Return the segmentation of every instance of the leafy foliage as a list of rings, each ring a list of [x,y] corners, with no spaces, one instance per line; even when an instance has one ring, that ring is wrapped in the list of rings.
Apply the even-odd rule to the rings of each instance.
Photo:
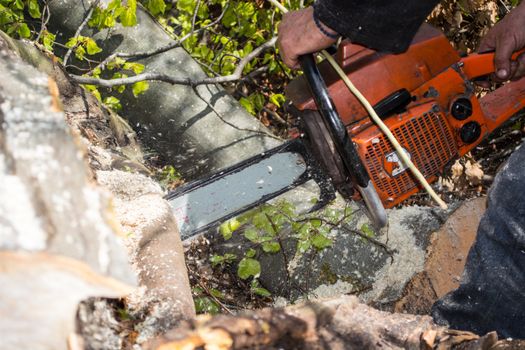
[[[31,38],[31,30],[28,24],[28,17],[34,19],[39,19],[41,15],[40,7],[37,0],[0,0],[0,30],[1,30],[12,36],[22,38]]]
[[[137,18],[136,14],[137,6],[137,0],[128,0],[124,3],[120,0],[112,0],[106,8],[98,6],[95,8],[90,20],[89,20],[88,24],[92,27],[100,29],[111,28],[118,22],[125,26],[131,27],[137,25]]]
[[[328,208],[315,215],[309,214],[298,214],[293,204],[287,201],[280,201],[274,204],[265,204],[237,218],[232,219],[222,224],[219,230],[225,240],[230,240],[235,232],[242,229],[242,234],[249,243],[237,265],[237,276],[243,280],[251,279],[251,292],[264,297],[269,296],[269,292],[261,286],[258,279],[262,271],[259,257],[265,254],[285,254],[283,244],[290,238],[295,241],[296,254],[302,255],[310,251],[317,252],[324,250],[332,245],[331,230],[336,227],[349,221],[352,217],[351,208],[339,209]],[[223,256],[212,256],[211,261],[213,265],[226,263],[231,264],[238,258],[235,254],[227,254]],[[362,227],[367,231],[366,235],[373,231],[366,226]],[[284,257],[284,261],[289,261],[288,257]]]

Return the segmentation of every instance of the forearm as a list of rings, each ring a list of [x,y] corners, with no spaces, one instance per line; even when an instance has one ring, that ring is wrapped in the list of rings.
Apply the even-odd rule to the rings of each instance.
[[[387,0],[317,0],[314,6],[316,16],[326,25],[353,42],[376,50],[397,53],[405,51],[408,47],[417,30],[439,0],[407,0],[403,1]]]

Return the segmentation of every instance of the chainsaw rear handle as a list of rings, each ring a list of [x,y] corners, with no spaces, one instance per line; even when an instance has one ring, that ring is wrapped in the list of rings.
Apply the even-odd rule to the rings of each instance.
[[[488,93],[479,99],[479,103],[484,116],[488,132],[491,132],[498,127],[516,113],[525,107],[525,78],[509,82],[500,86],[495,90]],[[472,54],[461,59],[462,71],[470,80],[490,74],[495,71],[494,58],[494,52]],[[515,52],[510,59],[515,60],[522,54],[525,53],[525,49]]]
[[[460,60],[462,67],[463,71],[467,77],[472,80],[479,77],[485,76],[494,72],[495,72],[494,57],[495,59],[495,52],[489,52],[485,53],[477,53],[471,54],[465,57]],[[525,53],[525,49],[513,53],[511,60],[515,61],[521,54]]]
[[[307,80],[314,100],[326,126],[333,140],[337,150],[341,157],[351,179],[359,191],[369,210],[372,220],[376,226],[381,227],[385,226],[387,222],[387,217],[386,212],[377,192],[372,184],[368,173],[352,141],[349,136],[345,126],[336,110],[325,83],[318,69],[313,55],[303,55],[299,59],[302,69]]]

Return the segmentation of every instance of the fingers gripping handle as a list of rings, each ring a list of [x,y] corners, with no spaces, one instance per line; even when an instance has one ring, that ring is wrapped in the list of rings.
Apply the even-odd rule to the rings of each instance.
[[[495,72],[495,64],[494,66],[495,52],[489,52],[487,53],[477,53],[471,54],[461,59],[460,63],[461,62],[463,66],[463,71],[469,79],[474,79],[478,77],[484,76]],[[525,53],[525,49],[516,52],[512,55],[511,60],[514,61],[522,54]]]
[[[512,81],[502,85],[495,90],[488,93],[479,100],[482,111],[486,121],[488,132],[492,131],[498,127],[521,109],[525,108],[525,78],[516,81]],[[491,52],[492,53],[472,54],[462,59],[463,67],[463,71],[469,79],[473,79],[493,73],[495,69],[494,60],[495,53]],[[515,60],[522,54],[525,53],[525,49],[514,53],[510,59]]]

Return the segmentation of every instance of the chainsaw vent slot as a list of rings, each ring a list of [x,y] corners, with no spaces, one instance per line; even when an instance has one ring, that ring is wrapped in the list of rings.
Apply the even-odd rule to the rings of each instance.
[[[452,133],[441,114],[428,112],[404,122],[396,127],[392,128],[392,132],[405,150],[409,153],[412,161],[426,178],[438,174],[450,160],[453,156],[457,155],[458,150]],[[380,195],[384,201],[394,205],[404,199],[400,197],[414,189],[418,186],[418,182],[408,169],[403,170],[403,166],[394,162],[387,165],[387,157],[394,152],[394,148],[385,136],[380,134],[375,140],[367,145],[364,159],[373,183],[380,192]]]

